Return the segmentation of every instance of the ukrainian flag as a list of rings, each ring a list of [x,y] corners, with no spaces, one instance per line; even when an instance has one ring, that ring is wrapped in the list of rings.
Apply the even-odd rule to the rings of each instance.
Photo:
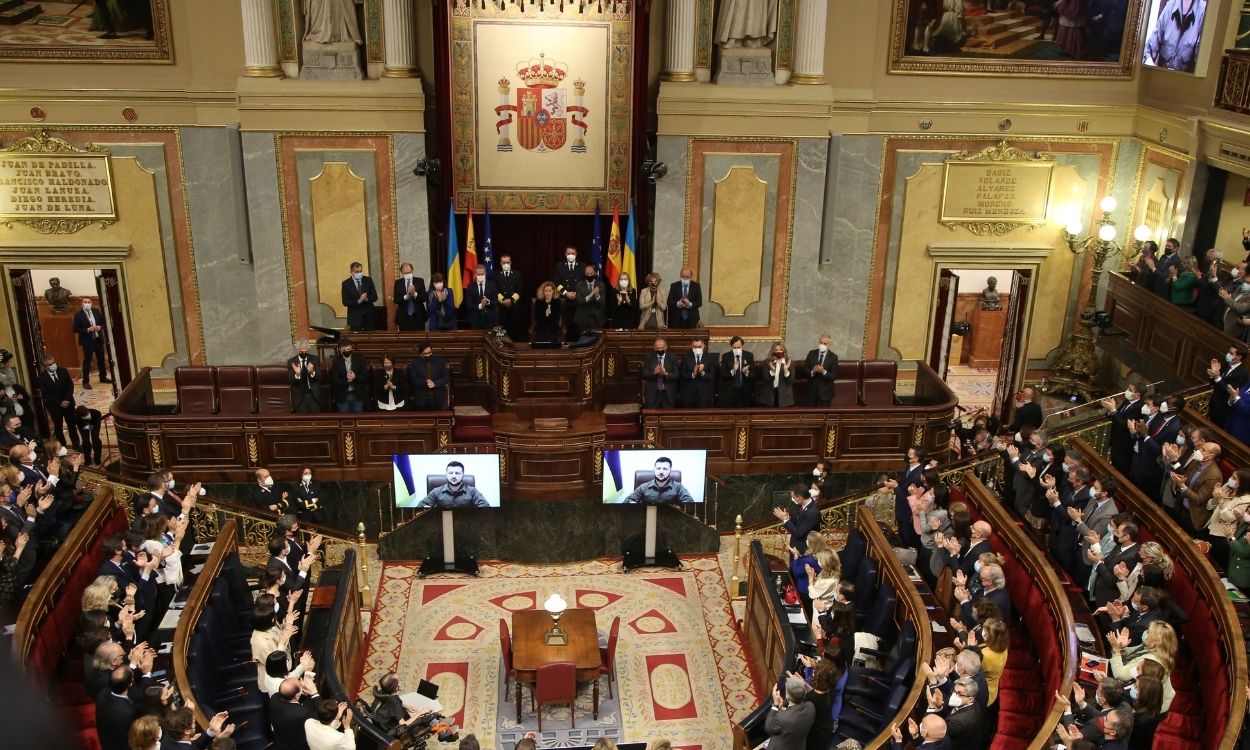
[[[635,249],[637,243],[633,207],[631,203],[627,220],[627,228],[622,253],[620,273],[627,274],[634,289],[640,289],[642,285],[636,273],[636,253]]]
[[[460,252],[455,219],[454,206],[449,206],[447,258],[447,272],[446,287],[452,295],[454,305],[458,309],[463,302],[464,288],[462,282],[462,273],[460,259]]]

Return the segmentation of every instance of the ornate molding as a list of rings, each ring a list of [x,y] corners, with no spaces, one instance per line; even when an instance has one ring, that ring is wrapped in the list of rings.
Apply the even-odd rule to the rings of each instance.
[[[825,456],[831,458],[835,455],[837,444],[837,429],[835,425],[828,428],[826,437],[825,450]]]
[[[944,160],[945,175],[943,179],[942,200],[945,207],[951,164],[965,165],[978,163],[999,164],[1008,169],[1025,165],[1053,167],[1055,163],[1053,156],[1039,151],[1028,151],[1011,145],[1004,139],[973,153],[965,149]],[[978,236],[1001,236],[1022,227],[1031,231],[1045,223],[1034,218],[1018,222],[996,218],[980,219],[976,218],[960,219],[942,217],[938,220],[941,225],[951,229],[961,227]],[[1047,182],[1047,191],[1044,204],[1049,204],[1049,187],[1053,172]]]
[[[149,446],[151,459],[154,467],[163,465],[163,459],[160,440],[158,436],[154,435],[149,435]]]
[[[258,440],[255,434],[247,434],[247,448],[249,461],[252,466],[256,466],[259,462],[259,449]]]
[[[344,452],[345,462],[350,465],[354,465],[356,460],[356,451],[353,433],[349,432],[344,434]]]
[[[1039,151],[1026,151],[1017,147],[1009,145],[1008,141],[1004,139],[971,155],[966,149],[947,159],[946,162],[977,162],[981,161],[998,162],[1054,162],[1053,156]]]
[[[597,445],[594,449],[594,475],[595,481],[599,481],[602,477],[603,463],[603,448]]]
[[[108,201],[108,213],[90,213],[84,216],[50,217],[41,212],[28,216],[17,214],[3,213],[0,206],[0,224],[5,224],[12,228],[14,222],[25,224],[42,234],[72,234],[91,224],[99,224],[103,227],[116,223],[116,199],[113,183],[109,151],[95,144],[76,145],[62,138],[50,135],[47,130],[41,129],[34,134],[17,139],[8,146],[0,149],[0,162],[16,156],[53,157],[72,157],[77,155],[89,157],[92,162],[102,161]],[[95,170],[89,166],[84,166],[89,175]],[[58,188],[50,186],[42,186],[54,192]],[[67,166],[66,171],[78,172]],[[20,169],[15,179],[21,179]]]
[[[739,427],[737,435],[737,450],[739,459],[744,459],[747,457],[748,437],[748,428],[744,426],[745,427]]]

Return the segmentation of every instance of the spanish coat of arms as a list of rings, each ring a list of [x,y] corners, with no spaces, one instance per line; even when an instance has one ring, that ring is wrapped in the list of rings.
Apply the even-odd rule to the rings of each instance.
[[[498,119],[496,126],[499,137],[497,151],[508,152],[513,150],[509,129],[515,118],[517,143],[523,149],[542,153],[561,150],[568,141],[570,120],[575,131],[570,149],[570,153],[586,153],[585,136],[587,125],[584,118],[589,115],[584,103],[586,82],[580,79],[573,81],[573,104],[567,103],[568,92],[560,86],[568,75],[567,64],[548,60],[542,52],[537,58],[517,63],[515,74],[525,85],[517,88],[515,102],[510,101],[511,83],[507,77],[498,80],[500,104],[494,108]]]

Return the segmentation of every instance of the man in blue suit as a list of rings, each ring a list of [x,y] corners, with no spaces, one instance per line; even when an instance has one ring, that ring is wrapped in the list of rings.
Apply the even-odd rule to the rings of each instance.
[[[900,479],[887,479],[884,485],[894,490],[896,506],[895,512],[899,537],[905,546],[915,548],[920,547],[920,540],[914,529],[911,510],[907,499],[909,485],[922,482],[922,476],[927,455],[923,449],[917,446],[908,449],[906,457],[907,467],[901,474]]]
[[[488,330],[494,328],[498,322],[498,308],[496,304],[497,289],[495,283],[487,277],[485,266],[478,266],[475,278],[465,290],[465,304],[471,329]]]
[[[77,335],[83,354],[82,384],[85,389],[91,389],[90,374],[93,355],[96,359],[100,383],[110,383],[105,365],[104,354],[104,336],[105,328],[102,313],[93,309],[90,297],[82,297],[81,302],[81,309],[75,313],[73,320],[73,330]]]
[[[342,282],[342,303],[347,309],[347,326],[354,331],[364,331],[372,328],[373,305],[379,299],[373,280],[363,274],[363,265],[357,261],[350,265],[351,276]]]

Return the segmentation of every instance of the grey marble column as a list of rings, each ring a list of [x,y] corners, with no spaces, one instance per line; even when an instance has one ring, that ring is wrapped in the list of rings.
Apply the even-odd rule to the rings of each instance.
[[[415,19],[414,0],[385,0],[383,8],[385,35],[385,66],[382,76],[401,78],[416,77],[418,73],[415,39]]]

